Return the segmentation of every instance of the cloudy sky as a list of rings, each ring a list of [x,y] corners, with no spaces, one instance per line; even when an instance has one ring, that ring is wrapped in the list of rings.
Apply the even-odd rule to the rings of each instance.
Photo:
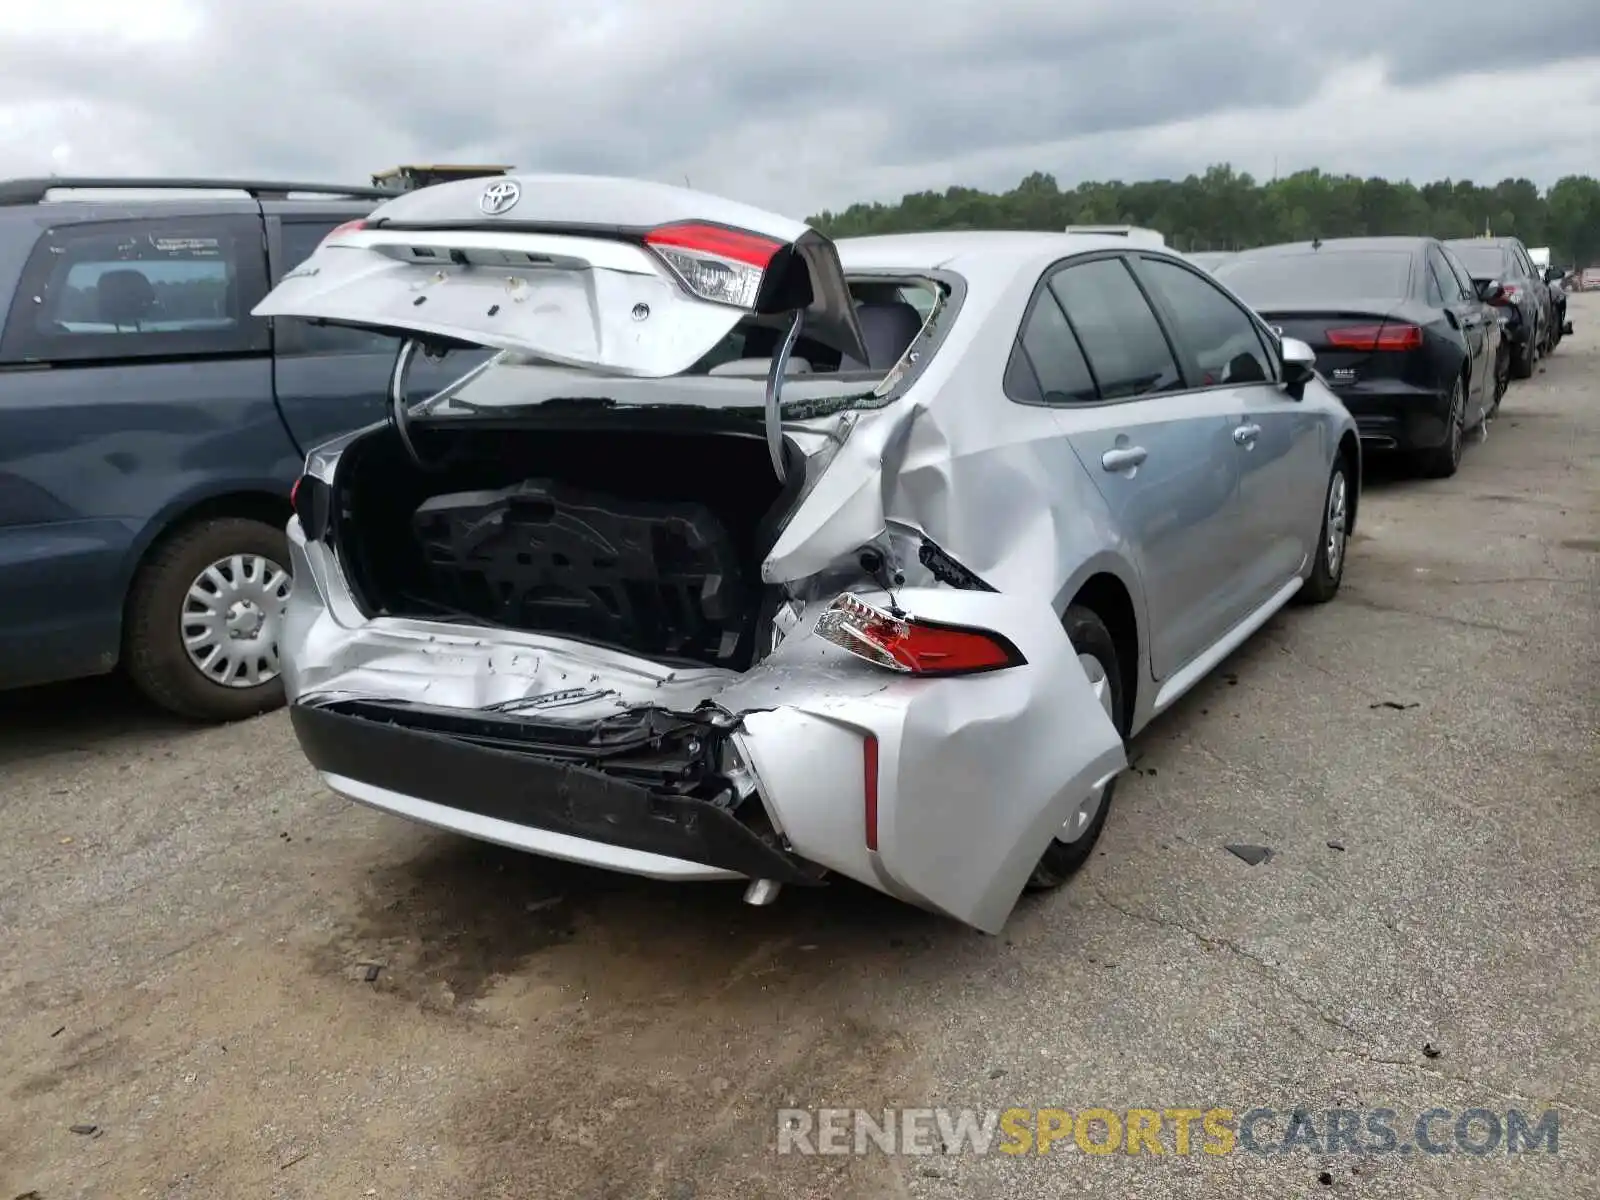
[[[374,170],[408,161],[507,162],[528,170],[604,172],[680,181],[794,214],[957,184],[1004,189],[1032,170],[1051,171],[1065,186],[1082,179],[1179,176],[1223,160],[1263,177],[1308,166],[1409,179],[1528,177],[1545,187],[1566,173],[1600,174],[1600,0],[1277,0],[563,0],[0,0],[0,175],[177,173],[363,181]]]

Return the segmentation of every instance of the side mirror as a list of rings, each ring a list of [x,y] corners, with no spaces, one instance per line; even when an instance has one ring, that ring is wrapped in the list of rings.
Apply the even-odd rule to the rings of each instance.
[[[1543,280],[1547,283],[1553,282],[1561,278],[1563,273],[1559,268],[1553,267],[1547,267],[1543,273]]]
[[[1477,281],[1478,294],[1481,301],[1490,304],[1498,304],[1504,297],[1504,289],[1502,284],[1495,279]]]
[[[1298,339],[1285,337],[1280,340],[1284,383],[1289,394],[1297,399],[1303,395],[1305,385],[1314,377],[1316,357],[1315,353],[1309,345]]]

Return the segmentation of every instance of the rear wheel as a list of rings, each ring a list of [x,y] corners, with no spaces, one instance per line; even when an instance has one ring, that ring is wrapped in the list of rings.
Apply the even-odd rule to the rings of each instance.
[[[1063,620],[1070,641],[1098,699],[1119,733],[1126,739],[1129,720],[1129,701],[1124,695],[1115,641],[1100,616],[1084,606],[1070,605]],[[1027,884],[1030,889],[1047,889],[1061,885],[1087,861],[1104,825],[1117,782],[1114,778],[1081,799],[1042,856]]]
[[[203,519],[176,532],[151,555],[136,577],[128,605],[124,662],[133,681],[152,701],[180,715],[203,721],[239,720],[277,707],[284,702],[278,650],[282,617],[291,584],[284,531],[258,521],[236,518]]]
[[[1416,457],[1417,470],[1424,476],[1431,478],[1446,478],[1455,475],[1461,461],[1465,430],[1465,391],[1462,380],[1458,376],[1453,388],[1447,418],[1446,438],[1440,445],[1419,453]]]
[[[1532,377],[1539,354],[1536,335],[1531,335],[1520,345],[1515,347],[1512,358],[1511,373],[1514,378],[1524,380]]]

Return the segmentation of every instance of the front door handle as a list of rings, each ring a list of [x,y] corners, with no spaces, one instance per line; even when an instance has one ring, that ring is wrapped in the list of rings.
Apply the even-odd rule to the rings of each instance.
[[[1120,472],[1129,470],[1142,464],[1147,459],[1147,450],[1139,445],[1112,449],[1105,452],[1101,460],[1103,468],[1109,472]]]
[[[1233,440],[1240,446],[1251,446],[1261,433],[1261,427],[1256,424],[1245,424],[1235,428],[1233,432]]]

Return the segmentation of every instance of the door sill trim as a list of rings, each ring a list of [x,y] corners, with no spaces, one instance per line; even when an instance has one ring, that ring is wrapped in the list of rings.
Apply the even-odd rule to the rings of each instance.
[[[1159,689],[1152,708],[1152,717],[1164,711],[1209,673],[1253,634],[1303,586],[1304,580],[1297,575],[1286,583],[1265,602],[1189,663],[1169,677]]]

